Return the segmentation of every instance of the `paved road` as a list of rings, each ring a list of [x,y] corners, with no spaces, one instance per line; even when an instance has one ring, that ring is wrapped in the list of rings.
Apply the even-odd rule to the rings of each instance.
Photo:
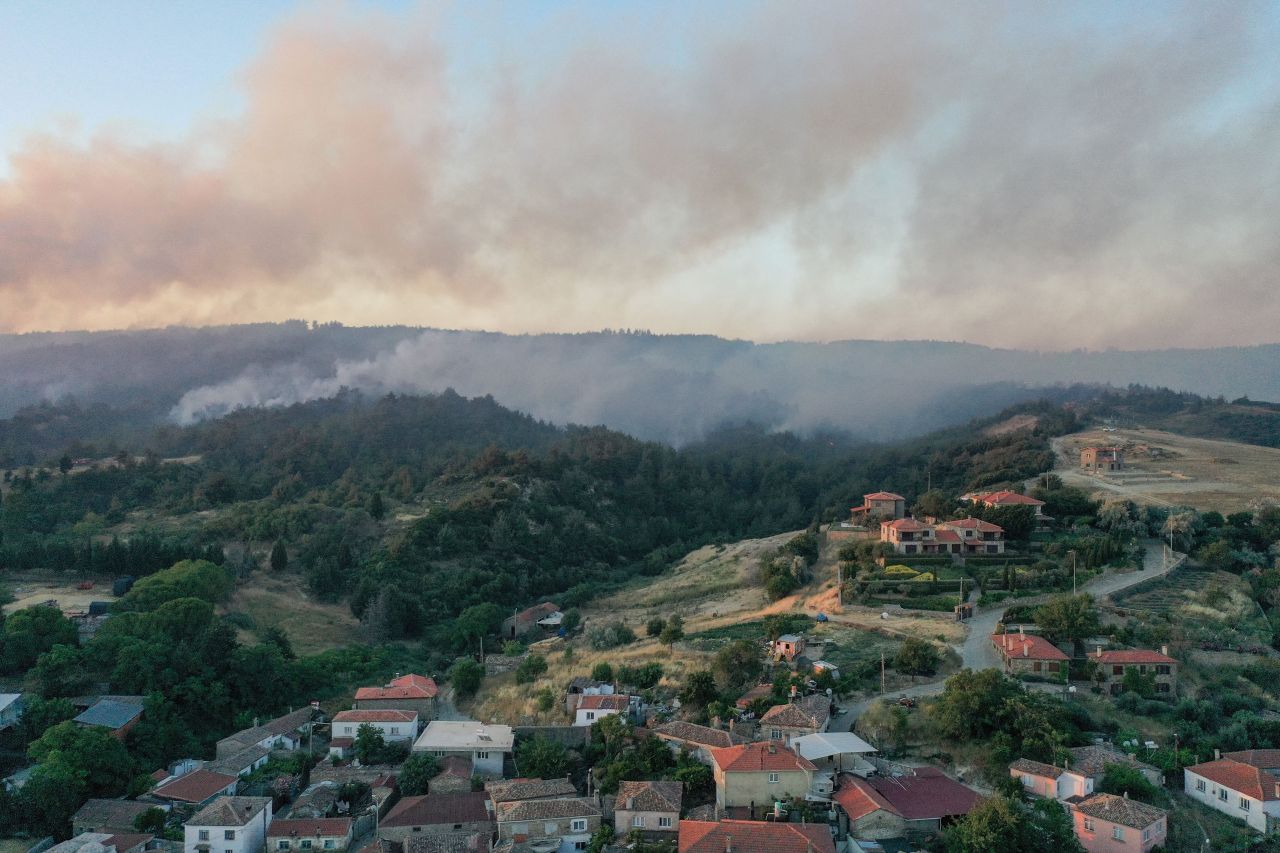
[[[961,659],[962,666],[976,670],[1001,667],[1001,663],[990,638],[1009,606],[1041,603],[1048,598],[1047,594],[1017,600],[980,611],[967,623],[968,632],[963,644],[955,648]],[[1164,575],[1179,563],[1165,565],[1163,545],[1158,539],[1145,541],[1144,566],[1142,570],[1105,574],[1094,578],[1081,587],[1080,591],[1099,599],[1144,581]],[[843,703],[846,713],[832,719],[831,731],[847,731],[849,727],[880,696],[874,696],[861,701]],[[939,694],[944,686],[943,680],[915,685],[905,689],[886,692],[883,697],[893,699],[904,696],[916,698]],[[1060,692],[1061,688],[1055,685],[1028,683],[1029,688],[1049,692]]]

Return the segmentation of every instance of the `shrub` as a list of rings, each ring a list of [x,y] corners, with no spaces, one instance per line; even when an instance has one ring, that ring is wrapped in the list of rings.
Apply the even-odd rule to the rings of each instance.
[[[586,633],[587,641],[594,650],[606,650],[634,642],[636,638],[634,632],[618,620],[607,625],[590,628]]]

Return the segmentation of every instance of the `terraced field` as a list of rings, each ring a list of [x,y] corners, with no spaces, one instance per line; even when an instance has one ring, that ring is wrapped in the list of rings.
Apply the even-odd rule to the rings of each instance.
[[[1180,569],[1139,591],[1128,595],[1120,594],[1113,597],[1119,608],[1132,611],[1159,614],[1169,613],[1188,603],[1193,595],[1206,588],[1217,573],[1205,570]]]

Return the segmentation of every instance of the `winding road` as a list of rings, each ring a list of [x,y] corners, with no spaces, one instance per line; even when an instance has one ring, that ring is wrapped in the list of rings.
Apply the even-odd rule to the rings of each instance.
[[[968,632],[963,644],[953,647],[960,656],[962,667],[977,670],[1001,667],[1001,663],[990,638],[1008,607],[1015,605],[1036,605],[1051,597],[1047,594],[1014,600],[992,608],[980,611],[967,623]],[[1186,558],[1183,554],[1166,564],[1163,543],[1152,538],[1144,543],[1145,551],[1143,569],[1101,575],[1082,585],[1079,591],[1100,598],[1113,594],[1142,582],[1164,576]],[[845,731],[874,702],[881,698],[918,697],[935,695],[941,692],[945,683],[944,679],[889,692],[858,701],[844,704],[845,712],[833,718],[830,731]],[[1029,688],[1060,692],[1059,686],[1028,683]]]

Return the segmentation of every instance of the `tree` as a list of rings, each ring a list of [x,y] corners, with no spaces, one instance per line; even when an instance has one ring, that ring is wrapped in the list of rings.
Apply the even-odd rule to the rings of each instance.
[[[286,546],[282,540],[276,540],[270,552],[269,563],[272,570],[276,572],[282,572],[288,567],[289,561]]]
[[[296,660],[297,656],[292,647],[291,641],[288,636],[280,627],[272,625],[268,627],[259,634],[262,644],[276,647],[284,659],[291,661]]]
[[[1123,691],[1135,694],[1144,699],[1150,699],[1155,693],[1155,677],[1153,673],[1140,673],[1137,668],[1127,666],[1122,681]]]
[[[370,517],[377,521],[381,521],[385,515],[385,508],[383,499],[380,492],[374,492],[370,497],[368,502],[367,509]]]
[[[73,461],[68,454],[63,454],[60,458],[58,464],[59,471],[64,475],[68,474],[71,470],[73,466]]]
[[[398,786],[402,796],[414,796],[428,793],[430,780],[439,773],[441,768],[439,760],[428,752],[413,752],[400,768],[397,774]]]
[[[1159,797],[1159,790],[1136,768],[1119,764],[1107,764],[1104,768],[1104,775],[1097,788],[1099,792],[1123,796],[1145,803],[1155,805]]]
[[[921,517],[928,516],[939,518],[944,518],[951,514],[955,504],[941,489],[932,489],[921,494],[914,509],[916,515]]]
[[[72,721],[64,721],[48,729],[40,738],[29,745],[27,754],[37,763],[67,766],[74,774],[83,774],[86,794],[91,797],[115,797],[124,793],[135,772],[134,763],[122,742],[111,735],[106,728],[98,726],[81,726]]]
[[[568,610],[564,611],[561,623],[561,628],[567,635],[572,633],[578,628],[581,623],[581,612],[576,608],[571,608]]]
[[[666,626],[665,620],[660,617],[654,617],[649,619],[646,625],[646,634],[650,637],[658,637]]]
[[[461,658],[452,665],[448,672],[448,679],[453,684],[455,692],[462,697],[468,697],[474,695],[479,688],[485,674],[483,666],[471,658]]]
[[[591,678],[596,681],[603,682],[612,682],[614,679],[614,671],[612,666],[608,662],[600,661],[592,668]]]
[[[548,779],[562,778],[568,775],[571,765],[569,754],[564,745],[540,735],[536,735],[520,744],[516,751],[516,758],[519,774],[525,777]]]
[[[18,805],[30,827],[38,833],[52,835],[58,838],[69,838],[71,818],[86,798],[85,771],[75,769],[61,762],[48,762],[36,767],[20,792]]]
[[[534,654],[529,654],[521,663],[516,671],[516,680],[518,684],[525,684],[533,682],[541,675],[547,671],[548,666],[544,657]]]
[[[692,802],[708,799],[714,790],[714,778],[711,768],[692,759],[684,759],[672,774],[673,780],[684,783],[686,800]]]
[[[1063,853],[1083,853],[1083,849],[1075,836],[1071,821],[1062,806],[1056,800],[1044,800],[1029,805],[1003,794],[984,799],[963,818],[947,829],[943,835],[947,853],[1019,853],[1030,850],[1051,850]]]
[[[709,671],[696,671],[689,674],[686,678],[684,686],[680,693],[681,705],[696,709],[701,709],[717,698],[716,680]]]
[[[66,699],[59,698],[49,699],[36,697],[27,702],[21,720],[21,729],[25,741],[29,742],[37,740],[51,727],[64,721],[73,719],[78,713],[75,707]]]
[[[682,619],[678,616],[672,616],[660,633],[659,640],[660,643],[670,648],[684,636],[683,625]]]
[[[1236,561],[1230,543],[1220,540],[1200,548],[1196,553],[1196,557],[1205,567],[1215,571],[1230,571],[1235,565]]]
[[[748,640],[738,640],[720,649],[713,658],[712,667],[715,683],[719,690],[727,694],[738,694],[745,688],[756,683],[763,669],[759,647]]]
[[[78,633],[74,624],[63,616],[58,608],[40,605],[22,609],[8,616],[3,623],[3,665],[7,672],[20,672],[32,667],[40,656],[57,645],[74,646],[78,645]]]
[[[147,833],[162,837],[166,828],[168,815],[166,811],[158,807],[152,807],[137,815],[133,822],[133,828],[141,833]]]
[[[594,737],[598,736],[605,743],[605,753],[606,761],[614,757],[616,749],[620,746],[623,741],[631,735],[632,727],[625,717],[621,714],[608,714],[597,721],[592,727]]]
[[[478,643],[483,638],[497,633],[503,621],[503,610],[496,604],[487,602],[468,607],[459,614],[455,621],[455,625],[460,636],[468,643],[473,642]]]
[[[229,596],[234,586],[232,575],[223,567],[205,560],[183,560],[166,569],[137,581],[129,592],[115,604],[113,609],[118,612],[131,611],[146,612],[153,611],[168,602],[185,598],[197,598],[210,603],[219,603]]]
[[[91,679],[85,665],[85,654],[81,649],[66,645],[55,645],[48,651],[41,655],[36,664],[35,671],[43,694],[50,697],[79,695],[88,684]]]
[[[384,735],[380,729],[366,723],[358,727],[353,746],[355,758],[362,764],[376,763],[381,757],[386,747]]]
[[[1101,629],[1097,612],[1094,608],[1092,596],[1086,595],[1055,595],[1035,611],[1036,623],[1047,638],[1056,642],[1071,640],[1077,647],[1077,656],[1081,656],[1079,647],[1085,638],[1096,635]]]
[[[1022,686],[995,668],[976,671],[966,668],[948,678],[942,693],[929,710],[942,735],[954,739],[984,738],[999,730],[1006,711],[1005,706],[1011,699],[1022,696]]]
[[[940,661],[940,654],[931,642],[915,637],[907,637],[899,648],[894,658],[893,667],[898,671],[912,676],[921,675],[931,675],[936,672]]]
[[[905,748],[909,723],[907,708],[881,700],[872,703],[857,721],[857,728],[877,743],[882,745],[891,742],[894,750],[899,751]]]

